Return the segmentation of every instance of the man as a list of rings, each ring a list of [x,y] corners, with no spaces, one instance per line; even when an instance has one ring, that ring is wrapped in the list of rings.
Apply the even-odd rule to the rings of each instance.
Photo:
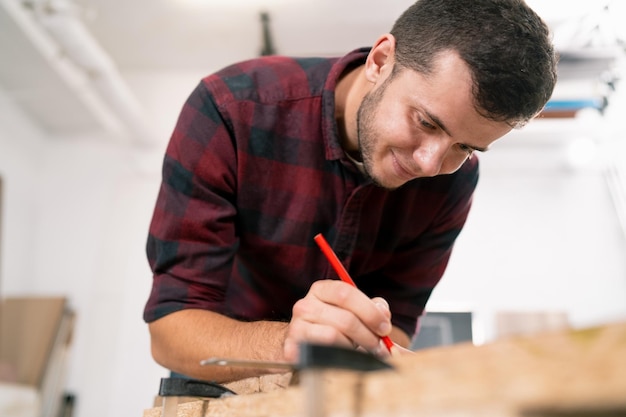
[[[296,361],[300,341],[358,347],[382,355],[380,337],[388,334],[399,347],[408,346],[429,296],[445,270],[454,242],[466,219],[478,177],[478,162],[472,153],[487,150],[494,141],[538,115],[554,89],[556,60],[546,25],[520,0],[419,0],[398,19],[390,33],[382,35],[370,49],[357,50],[340,59],[267,57],[236,64],[202,80],[183,108],[165,156],[162,182],[146,247],[154,276],[153,288],[144,313],[152,338],[152,356],[166,368],[195,378],[226,381],[258,374],[259,370],[240,368],[202,368],[198,362],[209,357]],[[312,238],[322,232],[353,277],[359,289],[340,282]]]

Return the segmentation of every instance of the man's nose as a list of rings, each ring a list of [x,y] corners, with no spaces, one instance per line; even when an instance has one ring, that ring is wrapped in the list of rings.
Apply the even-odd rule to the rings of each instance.
[[[435,176],[439,174],[448,151],[448,145],[441,140],[429,140],[421,143],[419,147],[413,152],[413,158],[424,176]]]

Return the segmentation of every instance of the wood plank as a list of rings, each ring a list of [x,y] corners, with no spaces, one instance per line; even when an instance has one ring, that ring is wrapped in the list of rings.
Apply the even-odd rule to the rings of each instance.
[[[485,410],[497,410],[500,415],[521,415],[527,410],[550,410],[621,409],[626,414],[626,323],[583,330],[506,339],[483,347],[461,346],[425,351],[412,357],[402,358],[398,374],[388,374],[368,378],[364,399],[364,408],[375,415],[378,410],[383,411],[389,406],[399,413],[415,410],[432,410],[434,415],[448,415],[454,411]],[[380,401],[382,391],[387,393],[384,401]]]
[[[362,417],[411,416],[490,416],[505,417],[571,415],[581,416],[626,415],[626,323],[616,323],[582,330],[554,332],[522,337],[513,337],[482,346],[465,344],[420,351],[414,354],[392,359],[395,370],[364,374],[342,371],[323,371],[324,384],[323,414],[328,417],[358,416]],[[306,390],[303,385],[270,392],[239,396],[210,401],[202,417],[255,417],[262,416],[287,417],[306,416]]]

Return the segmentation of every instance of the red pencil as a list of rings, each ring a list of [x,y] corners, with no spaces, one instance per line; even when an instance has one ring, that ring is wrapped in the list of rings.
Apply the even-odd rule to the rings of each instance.
[[[346,282],[356,288],[356,285],[345,268],[336,255],[322,234],[317,234],[314,239],[342,281]],[[391,354],[391,350],[393,343],[388,336],[382,336],[381,339]]]

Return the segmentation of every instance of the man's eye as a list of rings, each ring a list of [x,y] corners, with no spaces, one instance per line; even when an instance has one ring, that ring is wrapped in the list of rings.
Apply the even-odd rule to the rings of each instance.
[[[461,150],[471,156],[474,151],[474,149],[468,146],[463,144],[459,144],[459,147]]]
[[[427,121],[423,119],[420,119],[420,121],[421,125],[428,129],[432,129],[433,131],[437,127]]]

